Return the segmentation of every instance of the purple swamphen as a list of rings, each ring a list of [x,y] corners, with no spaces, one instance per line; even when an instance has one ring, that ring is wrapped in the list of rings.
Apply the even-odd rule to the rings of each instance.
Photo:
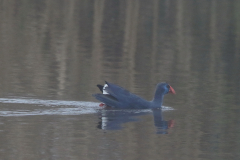
[[[102,92],[102,94],[93,94],[94,97],[98,100],[102,102],[107,106],[120,109],[146,109],[161,108],[163,101],[164,95],[168,93],[176,94],[176,93],[172,87],[167,83],[161,83],[157,84],[155,93],[154,97],[152,101],[148,101],[132,93],[117,85],[110,83],[106,82],[104,86],[101,85],[97,85],[98,87]]]

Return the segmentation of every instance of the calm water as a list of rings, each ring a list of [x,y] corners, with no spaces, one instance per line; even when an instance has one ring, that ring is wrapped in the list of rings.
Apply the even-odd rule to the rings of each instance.
[[[48,0],[34,1],[12,0],[1,0],[0,5],[0,159],[6,160],[47,159],[63,160],[68,159],[100,159],[104,160],[125,159],[217,160],[240,159],[240,96],[240,2],[236,0],[229,1],[203,0],[170,1],[164,0],[135,1],[131,0],[121,1],[90,0],[54,1]],[[99,92],[95,84],[102,84],[105,80],[115,83],[148,100],[152,99],[156,83],[167,81],[175,90],[177,94],[165,96],[163,110],[103,110],[91,94]]]

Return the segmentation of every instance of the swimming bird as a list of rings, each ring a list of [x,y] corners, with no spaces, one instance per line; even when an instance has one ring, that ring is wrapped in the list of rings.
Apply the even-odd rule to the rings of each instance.
[[[123,109],[144,109],[161,108],[163,101],[164,95],[168,94],[166,93],[176,94],[175,90],[167,83],[164,82],[162,83],[157,84],[154,97],[152,101],[148,101],[138,96],[119,86],[112,83],[106,82],[103,86],[98,84],[97,86],[103,94],[93,94],[94,97],[98,100],[102,102],[107,106],[110,106],[114,108]]]

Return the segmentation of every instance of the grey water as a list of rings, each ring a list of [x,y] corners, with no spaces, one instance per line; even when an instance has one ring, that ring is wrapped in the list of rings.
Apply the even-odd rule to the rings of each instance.
[[[172,1],[166,0],[132,1],[134,0],[112,1],[98,0],[46,1],[2,0],[0,4],[0,160],[52,159],[63,160],[68,159],[101,160],[124,159],[142,159],[203,160],[240,159],[240,96],[240,2],[236,0],[229,1],[203,0]],[[105,109],[99,106],[99,102],[91,95],[100,92],[95,85],[103,84],[105,80],[119,85],[148,100],[152,99],[156,84],[160,82],[167,82],[176,90],[176,95],[165,95],[163,110],[123,110]]]

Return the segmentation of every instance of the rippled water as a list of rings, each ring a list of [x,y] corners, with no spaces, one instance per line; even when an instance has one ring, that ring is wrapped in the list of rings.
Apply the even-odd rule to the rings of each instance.
[[[21,97],[17,98],[0,98],[0,103],[1,103],[3,107],[1,108],[4,110],[0,110],[0,116],[19,116],[40,115],[76,115],[87,114],[91,114],[99,112],[99,110],[104,110],[105,112],[109,111],[99,107],[99,103],[94,102],[76,101],[70,101],[50,100],[32,99]],[[129,110],[131,109],[125,110],[116,110],[110,109],[110,111],[117,112],[122,111],[133,113],[144,112],[149,112],[152,110],[143,110],[145,109],[139,110]],[[164,106],[162,106],[162,110],[164,111],[169,110],[173,110],[173,108]],[[22,107],[18,108],[18,104],[26,105],[30,106],[23,109]],[[9,108],[9,103],[13,106]],[[4,105],[7,105],[8,107],[4,107]]]
[[[228,1],[203,0],[189,1],[164,1],[160,0],[140,1],[84,1],[80,0],[64,1],[2,1],[0,8],[0,159],[105,159],[175,159],[179,160],[206,159],[239,159],[240,133],[239,109],[240,103],[240,24],[239,13],[240,4],[238,0]],[[168,82],[176,91],[177,95],[166,95],[164,99],[164,106],[162,110],[124,110],[104,109],[99,106],[99,102],[91,95],[100,92],[95,84],[103,84],[105,80],[119,85],[148,100],[152,99],[156,84],[160,82]]]

